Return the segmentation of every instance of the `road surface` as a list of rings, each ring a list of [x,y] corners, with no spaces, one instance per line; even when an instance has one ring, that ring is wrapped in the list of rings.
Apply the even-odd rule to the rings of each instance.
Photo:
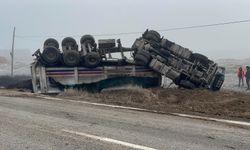
[[[0,142],[1,150],[26,149],[63,150],[80,149],[97,150],[101,149],[105,150],[110,149],[118,150],[135,149],[144,149],[148,150],[161,149],[175,149],[179,150],[194,149],[200,150],[205,149],[250,149],[250,130],[224,124],[213,122],[159,114],[121,109],[70,102],[65,100],[62,101],[48,100],[36,98],[20,98],[0,97]]]

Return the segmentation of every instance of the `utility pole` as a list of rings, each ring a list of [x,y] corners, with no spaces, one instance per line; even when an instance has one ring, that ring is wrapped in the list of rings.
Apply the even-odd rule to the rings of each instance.
[[[14,63],[14,49],[15,35],[15,25],[14,27],[12,41],[12,50],[10,54],[11,56],[11,77],[13,77]]]

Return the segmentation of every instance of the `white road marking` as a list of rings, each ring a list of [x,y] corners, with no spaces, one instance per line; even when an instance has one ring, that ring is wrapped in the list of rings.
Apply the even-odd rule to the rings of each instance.
[[[213,118],[209,117],[205,117],[192,115],[177,113],[168,113],[162,112],[155,110],[144,109],[132,107],[121,106],[113,105],[98,103],[94,103],[85,101],[81,101],[66,99],[62,99],[58,98],[48,97],[38,96],[38,97],[51,100],[63,101],[64,100],[76,103],[80,103],[92,105],[99,106],[109,107],[116,108],[132,110],[139,111],[149,112],[165,114],[172,115],[176,116],[189,118],[194,119],[198,119],[210,121],[220,122],[224,123],[228,123],[237,125],[250,126],[250,123],[248,122],[238,121],[222,119]]]
[[[250,123],[249,122],[237,121],[232,120],[220,119],[215,118],[207,117],[198,116],[185,114],[176,113],[172,113],[170,114],[175,115],[177,116],[190,118],[199,119],[207,120],[212,121],[220,122],[225,123],[229,123],[233,124],[240,125],[250,126]]]
[[[51,97],[47,97],[39,96],[38,97],[51,100],[63,101],[64,100],[76,103],[80,103],[92,105],[99,106],[109,107],[116,108],[127,109],[131,110],[144,111],[148,111],[153,112],[153,111],[145,109],[137,108],[133,107],[121,106],[113,105],[98,103],[84,101],[80,101],[67,99],[63,99]]]
[[[109,138],[93,135],[88,134],[86,133],[78,132],[70,130],[62,129],[62,131],[68,133],[82,136],[96,140],[102,141],[104,142],[111,143],[124,146],[135,149],[142,150],[158,150],[156,149],[140,145],[130,143],[117,140]]]

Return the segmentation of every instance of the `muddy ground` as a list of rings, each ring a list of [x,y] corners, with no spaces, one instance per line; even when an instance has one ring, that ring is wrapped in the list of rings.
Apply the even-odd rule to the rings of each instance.
[[[58,95],[56,97],[71,99],[81,100],[111,104],[136,107],[149,109],[153,110],[157,110],[163,112],[168,112],[183,113],[214,117],[221,118],[226,118],[228,119],[233,118],[237,120],[241,120],[250,121],[250,94],[246,93],[231,91],[220,91],[216,92],[205,90],[198,90],[176,89],[165,89],[159,88],[145,89],[138,87],[130,87],[126,89],[107,90],[97,94],[82,92],[78,92],[73,90],[69,90]]]

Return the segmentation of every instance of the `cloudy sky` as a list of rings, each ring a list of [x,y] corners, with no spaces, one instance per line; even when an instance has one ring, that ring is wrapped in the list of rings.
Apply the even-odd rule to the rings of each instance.
[[[208,24],[250,19],[250,0],[148,0],[0,0],[0,49],[8,50],[11,46],[11,37],[13,26],[16,26],[16,43],[15,47],[17,51],[20,49],[27,49],[34,51],[42,46],[43,41],[50,36],[55,36],[58,41],[62,41],[62,37],[69,36],[74,36],[78,42],[81,35],[88,34],[99,34],[143,31],[148,28],[158,30],[179,27]],[[195,52],[203,53],[213,59],[226,58],[250,58],[250,22],[245,23],[221,26],[173,31],[168,31],[160,32],[162,35],[172,41],[190,49]],[[107,38],[120,38],[124,46],[131,46],[136,37],[140,37],[140,34],[135,34],[131,35],[97,36],[96,39]]]

